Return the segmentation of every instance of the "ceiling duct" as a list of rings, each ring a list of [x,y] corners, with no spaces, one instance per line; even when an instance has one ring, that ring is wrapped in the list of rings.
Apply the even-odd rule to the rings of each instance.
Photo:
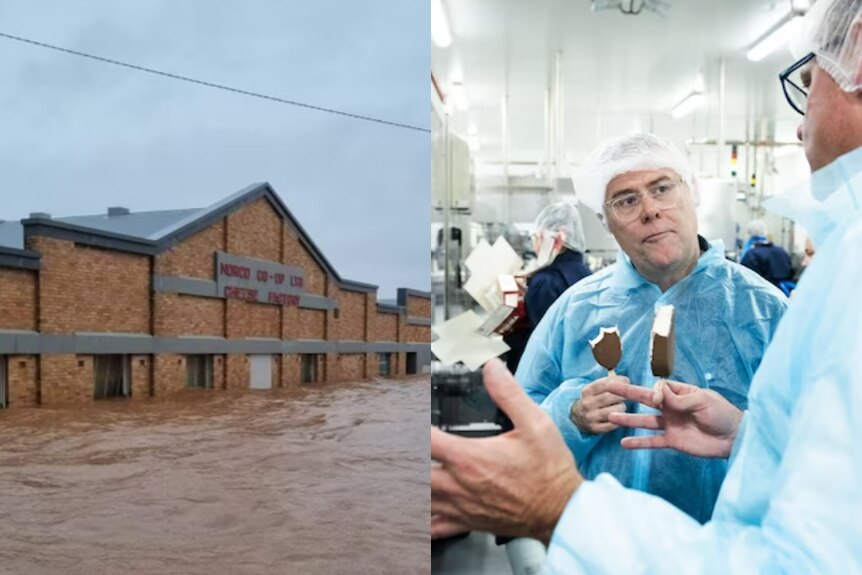
[[[594,13],[600,10],[608,10],[617,9],[622,13],[626,15],[639,15],[644,8],[662,17],[666,17],[671,7],[671,3],[666,0],[591,0],[591,9]]]

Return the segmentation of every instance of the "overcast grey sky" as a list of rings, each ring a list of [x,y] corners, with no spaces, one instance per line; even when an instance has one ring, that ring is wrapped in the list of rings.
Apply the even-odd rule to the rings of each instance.
[[[393,298],[397,286],[429,290],[430,140],[428,133],[394,128],[238,95],[129,70],[0,38],[0,219],[20,219],[37,210],[60,217],[101,213],[111,204],[137,211],[206,207],[254,182],[268,181],[343,278],[380,285],[379,298]],[[428,128],[429,6],[425,0],[284,0],[142,0],[69,2],[64,0],[0,0],[0,31],[135,64],[293,100]]]

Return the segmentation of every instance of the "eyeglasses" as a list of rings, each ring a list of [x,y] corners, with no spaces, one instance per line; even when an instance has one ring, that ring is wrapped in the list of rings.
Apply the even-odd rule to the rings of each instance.
[[[816,56],[811,52],[793,64],[780,74],[779,77],[785,97],[792,108],[800,114],[805,115],[808,94],[807,87],[810,80],[810,68],[805,66]]]
[[[674,180],[666,179],[658,182],[649,187],[645,193],[632,191],[623,193],[604,203],[605,207],[610,207],[617,219],[622,223],[627,223],[637,218],[641,212],[644,197],[648,195],[658,209],[668,209],[674,207],[679,200],[681,180]]]

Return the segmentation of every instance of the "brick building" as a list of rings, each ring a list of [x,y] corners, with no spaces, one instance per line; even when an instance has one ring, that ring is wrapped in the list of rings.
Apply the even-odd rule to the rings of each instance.
[[[53,219],[47,214],[35,214],[20,222],[0,222],[0,406],[49,405],[91,401],[95,398],[163,396],[184,388],[275,388],[320,381],[348,381],[383,376],[400,377],[419,372],[430,363],[431,294],[399,288],[397,303],[378,303],[375,286],[341,278],[267,183],[249,187],[207,209],[132,213],[123,208],[110,208],[105,215]]]

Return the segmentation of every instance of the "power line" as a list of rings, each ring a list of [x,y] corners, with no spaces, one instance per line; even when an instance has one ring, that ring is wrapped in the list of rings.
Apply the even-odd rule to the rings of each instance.
[[[5,33],[0,32],[0,37],[32,45],[130,69],[182,81],[243,95],[342,116],[365,121],[373,122],[394,127],[429,133],[429,129],[421,127],[343,111],[296,101],[210,82],[141,66],[78,51]]]

